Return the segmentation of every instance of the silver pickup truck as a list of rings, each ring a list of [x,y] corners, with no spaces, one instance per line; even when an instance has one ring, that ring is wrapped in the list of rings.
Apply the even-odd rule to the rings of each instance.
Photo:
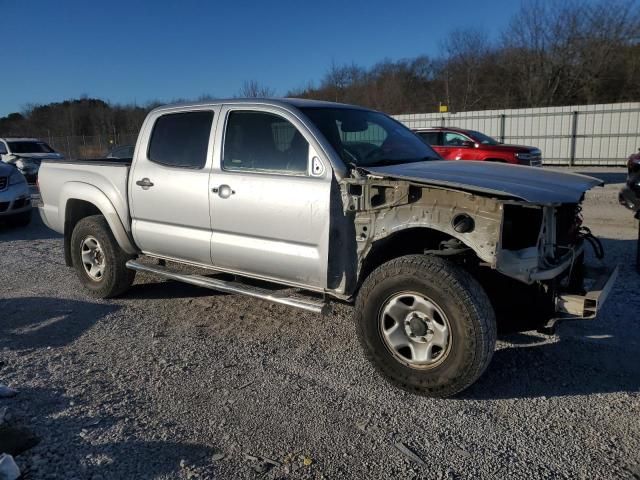
[[[583,246],[599,243],[582,224],[580,204],[586,190],[602,183],[594,178],[521,166],[471,162],[444,161],[412,131],[385,114],[353,106],[296,99],[274,100],[234,100],[161,107],[150,112],[141,129],[132,161],[44,161],[40,170],[41,216],[50,228],[64,234],[65,258],[89,293],[106,299],[126,292],[137,270],[217,290],[252,296],[320,313],[326,310],[329,299],[355,303],[356,330],[367,357],[386,378],[406,389],[434,396],[450,396],[470,386],[486,369],[495,348],[497,321],[508,328],[526,317],[534,323],[527,328],[551,328],[559,318],[593,318],[614,281],[616,271],[603,273],[587,292],[583,265]],[[173,262],[203,269],[203,274],[185,274],[183,269],[169,267]]]

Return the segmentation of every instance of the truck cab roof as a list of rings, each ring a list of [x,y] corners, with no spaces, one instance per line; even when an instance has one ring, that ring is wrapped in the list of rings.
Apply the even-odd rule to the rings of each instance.
[[[241,104],[254,105],[258,104],[288,108],[288,107],[303,108],[344,108],[362,110],[368,110],[362,107],[346,104],[334,102],[306,99],[296,98],[232,98],[230,99],[219,99],[208,101],[175,103],[157,107],[152,111],[155,112],[184,108],[203,107],[221,105],[236,105]]]

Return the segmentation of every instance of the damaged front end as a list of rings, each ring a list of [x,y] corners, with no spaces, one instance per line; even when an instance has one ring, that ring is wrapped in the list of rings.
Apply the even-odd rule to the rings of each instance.
[[[485,283],[513,284],[528,296],[533,304],[544,305],[544,315],[538,317],[538,327],[553,327],[557,319],[576,318],[593,318],[602,304],[615,279],[615,272],[606,272],[604,283],[592,284],[583,267],[584,249],[587,243],[594,245],[597,258],[603,254],[601,245],[582,223],[580,201],[536,203],[520,198],[428,184],[417,179],[391,178],[374,173],[357,176],[343,180],[341,187],[344,214],[352,217],[356,242],[355,250],[358,278],[366,277],[371,267],[387,257],[410,253],[422,253],[447,256],[477,274],[489,292],[493,291],[494,304],[510,301],[505,288]],[[523,302],[515,302],[512,312],[522,308]]]
[[[585,237],[591,235],[587,229],[583,229],[579,204],[547,205],[531,205],[520,202],[507,201],[503,203],[503,213],[500,238],[497,253],[496,268],[506,275],[528,284],[538,281],[554,279],[575,264],[576,260],[582,256]]]
[[[617,268],[584,266],[585,246],[592,245],[595,258],[604,259],[604,250],[599,240],[583,225],[580,204],[568,204],[537,206],[521,205],[505,202],[502,229],[496,264],[497,271],[527,284],[537,283],[543,288],[552,304],[550,315],[541,328],[550,333],[558,321],[570,319],[594,319],[606,299],[617,277]]]

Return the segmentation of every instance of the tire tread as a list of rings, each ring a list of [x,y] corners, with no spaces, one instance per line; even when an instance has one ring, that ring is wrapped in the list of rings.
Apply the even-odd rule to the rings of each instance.
[[[133,282],[135,277],[135,271],[128,269],[125,264],[132,256],[123,251],[117,242],[104,216],[100,215],[93,215],[81,219],[76,225],[72,233],[71,243],[72,247],[72,260],[74,268],[81,282],[92,296],[99,298],[111,298],[119,296],[127,290]],[[102,282],[97,283],[88,278],[79,259],[79,255],[74,249],[79,242],[81,235],[90,234],[98,238],[102,246],[109,267],[108,271],[109,275]]]

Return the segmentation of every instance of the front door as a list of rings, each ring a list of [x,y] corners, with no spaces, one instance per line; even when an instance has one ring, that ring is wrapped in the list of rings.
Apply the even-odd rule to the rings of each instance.
[[[472,147],[469,144],[473,142],[467,137],[459,133],[450,131],[442,132],[442,145],[437,150],[440,155],[446,160],[470,160],[475,153]]]
[[[209,180],[213,147],[211,137],[219,106],[176,113],[160,111],[147,121],[141,134],[142,144],[138,145],[129,183],[132,218],[132,232],[136,243],[144,253],[199,263],[210,264],[210,251],[211,231],[209,201]]]
[[[319,154],[320,148],[300,120],[287,111],[270,107],[228,106],[221,111],[220,121],[224,123],[217,136],[213,168],[210,181],[212,230],[211,252],[213,265],[223,270],[269,279],[320,290],[326,287],[331,180],[332,174],[329,162]]]

